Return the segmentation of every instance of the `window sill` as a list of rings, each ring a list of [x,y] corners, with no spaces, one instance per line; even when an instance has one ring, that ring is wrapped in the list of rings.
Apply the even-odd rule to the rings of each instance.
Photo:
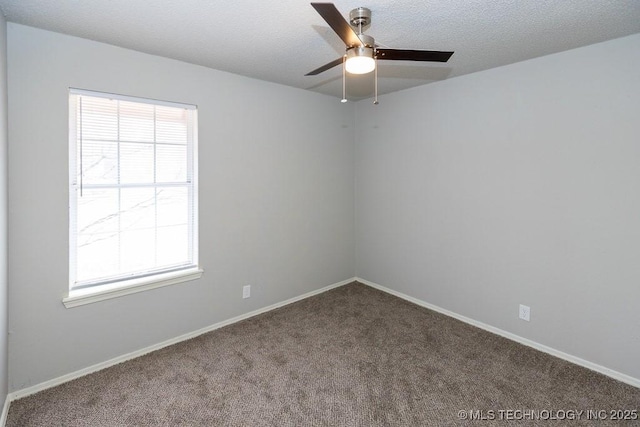
[[[148,277],[119,282],[114,284],[99,286],[93,288],[71,291],[62,301],[66,308],[71,308],[131,294],[180,283],[197,279],[201,277],[203,273],[202,269],[195,268],[187,270]]]

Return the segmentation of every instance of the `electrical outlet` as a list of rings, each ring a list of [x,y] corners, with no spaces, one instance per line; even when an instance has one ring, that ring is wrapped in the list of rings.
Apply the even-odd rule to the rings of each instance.
[[[242,297],[243,299],[250,298],[251,294],[251,286],[249,285],[245,285],[247,286],[243,286],[243,290]]]
[[[520,304],[519,307],[519,318],[526,321],[530,321],[530,307],[525,305]]]

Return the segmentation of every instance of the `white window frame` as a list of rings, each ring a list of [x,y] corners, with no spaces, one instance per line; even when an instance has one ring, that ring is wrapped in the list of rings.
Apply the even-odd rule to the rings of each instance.
[[[198,136],[197,131],[197,107],[192,105],[107,93],[70,88],[69,93],[69,234],[69,294],[63,298],[64,305],[68,308],[170,285],[181,283],[202,277],[203,271],[198,264],[198,191],[197,178],[198,174],[197,147]],[[115,276],[96,282],[74,287],[75,283],[76,244],[73,226],[77,212],[77,201],[78,189],[81,184],[78,179],[77,162],[77,152],[80,148],[76,135],[76,100],[78,95],[113,99],[130,102],[143,103],[154,105],[188,109],[193,111],[193,128],[190,135],[191,148],[188,158],[191,168],[190,206],[192,210],[190,233],[192,240],[191,265],[180,269],[155,272],[149,274],[120,277]],[[120,188],[123,184],[119,183],[112,187]]]

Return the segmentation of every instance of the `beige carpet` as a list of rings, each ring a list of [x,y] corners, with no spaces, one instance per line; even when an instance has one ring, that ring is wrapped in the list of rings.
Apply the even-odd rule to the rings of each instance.
[[[172,346],[11,403],[6,426],[435,426],[458,425],[620,425],[608,419],[603,423],[593,418],[610,418],[610,410],[640,410],[640,390],[360,284],[354,283]],[[569,417],[579,419],[551,422],[544,419]],[[481,417],[486,421],[468,421],[469,414]],[[639,421],[622,422],[622,426],[640,425]],[[542,419],[522,422],[525,417]]]

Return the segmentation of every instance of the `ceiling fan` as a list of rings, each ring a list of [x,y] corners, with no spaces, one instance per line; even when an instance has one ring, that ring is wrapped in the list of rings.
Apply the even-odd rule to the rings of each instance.
[[[399,49],[383,48],[376,44],[374,38],[363,33],[363,28],[371,24],[371,9],[360,7],[352,10],[349,15],[349,23],[344,19],[333,3],[312,3],[312,6],[322,17],[343,41],[346,46],[346,51],[344,56],[328,63],[306,74],[306,76],[316,75],[328,70],[342,63],[343,67],[343,97],[342,102],[346,102],[345,91],[345,72],[353,74],[365,74],[375,70],[376,74],[375,81],[375,97],[374,104],[377,104],[377,73],[376,60],[393,60],[439,62],[447,62],[454,52],[440,51]]]

